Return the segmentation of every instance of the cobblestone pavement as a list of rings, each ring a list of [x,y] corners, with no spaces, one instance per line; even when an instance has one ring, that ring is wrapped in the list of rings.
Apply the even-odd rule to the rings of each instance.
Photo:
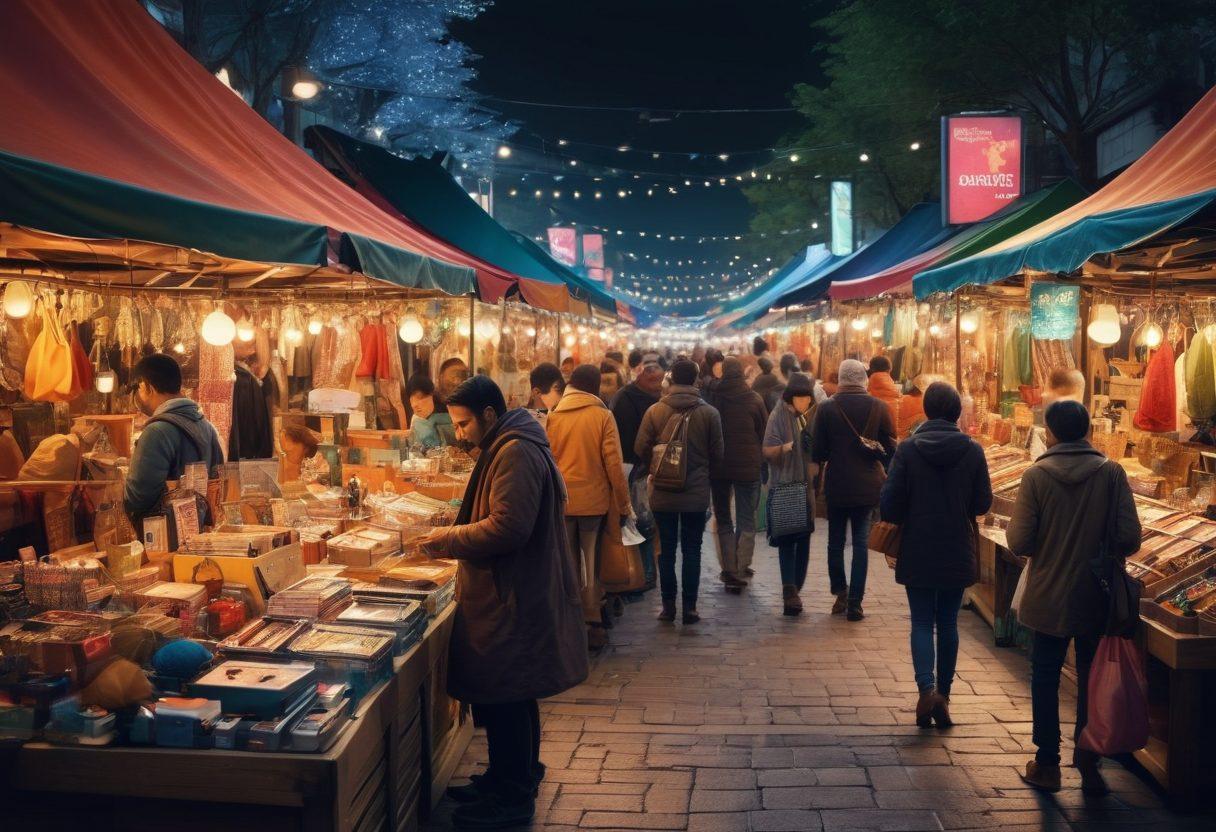
[[[1041,830],[1165,831],[1216,829],[1216,816],[1183,815],[1169,810],[1153,787],[1115,762],[1103,765],[1114,794],[1101,800],[1082,799],[1075,770],[1065,769],[1065,790],[1054,796],[1039,795],[1019,781],[1017,772],[1032,755],[1028,663],[1023,651],[994,647],[990,628],[971,610],[960,614],[961,648],[951,707],[956,726],[945,732],[914,727],[915,688],[909,659],[907,599],[880,558],[871,557],[865,621],[853,624],[829,614],[823,529],[814,536],[802,618],[782,618],[775,549],[758,544],[753,585],[739,597],[721,591],[710,537],[706,535],[699,624],[686,628],[657,622],[657,592],[627,607],[586,683],[542,705],[544,724],[542,758],[548,768],[532,830],[625,829],[743,832],[878,830],[905,832],[1001,828],[1002,832]],[[456,776],[481,771],[486,759],[484,737],[479,731]],[[451,803],[443,802],[428,828],[447,829]],[[1061,694],[1066,736],[1071,731],[1073,699]]]

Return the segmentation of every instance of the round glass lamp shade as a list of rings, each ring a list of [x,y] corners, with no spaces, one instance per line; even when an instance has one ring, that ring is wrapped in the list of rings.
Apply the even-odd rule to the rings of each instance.
[[[209,344],[216,346],[223,346],[232,342],[236,336],[236,325],[232,318],[221,310],[217,309],[204,318],[200,331],[202,338]]]
[[[1118,342],[1121,334],[1121,329],[1117,309],[1111,304],[1101,304],[1095,307],[1092,321],[1087,328],[1088,337],[1097,344],[1104,346],[1109,346]]]
[[[1164,336],[1162,329],[1157,323],[1149,323],[1143,330],[1141,334],[1141,340],[1144,345],[1151,349],[1155,349],[1162,343]]]
[[[838,334],[841,328],[841,323],[838,319],[830,318],[824,321],[824,331],[828,334]]]
[[[34,294],[28,283],[20,281],[12,281],[7,284],[4,290],[2,305],[5,314],[9,317],[15,319],[22,319],[28,316],[33,310],[35,299]]]
[[[422,325],[418,319],[413,317],[403,319],[400,325],[398,334],[402,341],[409,344],[415,344],[422,340],[424,333]]]

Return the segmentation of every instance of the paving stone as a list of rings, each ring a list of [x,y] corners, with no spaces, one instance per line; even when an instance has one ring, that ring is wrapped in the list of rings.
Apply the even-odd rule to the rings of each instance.
[[[688,814],[678,814],[594,812],[584,813],[579,824],[580,828],[659,830],[685,830],[688,824]]]
[[[696,788],[692,791],[690,806],[692,812],[740,812],[761,808],[760,801],[760,791],[753,788],[738,790],[711,790]]]
[[[701,768],[696,771],[695,784],[697,789],[721,789],[725,790],[752,789],[756,787],[758,777],[753,769],[719,769]]]
[[[823,828],[819,813],[815,811],[790,809],[788,810],[763,810],[750,813],[750,829],[754,832],[816,832]]]
[[[756,771],[757,782],[760,787],[801,787],[817,785],[819,781],[813,769],[798,768],[800,769],[769,769]]]
[[[926,811],[888,811],[873,809],[852,809],[848,810],[826,810],[820,813],[824,832],[937,832],[943,828],[935,813]]]

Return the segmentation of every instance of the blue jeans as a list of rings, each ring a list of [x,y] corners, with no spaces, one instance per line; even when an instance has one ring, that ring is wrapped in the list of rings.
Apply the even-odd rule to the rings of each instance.
[[[777,543],[781,581],[783,585],[795,585],[800,591],[805,581],[809,564],[810,534],[786,536],[778,539]]]
[[[955,672],[959,642],[957,622],[964,590],[912,587],[905,587],[911,616],[911,653],[918,690],[922,693],[935,687],[935,654],[934,631],[936,627],[936,690],[944,696],[949,696]]]
[[[681,573],[683,609],[695,609],[699,588],[702,540],[707,520],[706,511],[688,512],[667,512],[655,511],[654,514],[658,528],[660,541],[659,570],[661,596],[664,601],[674,602],[679,591],[675,568],[677,548],[682,551]]]
[[[1059,713],[1059,682],[1070,639],[1035,631],[1033,635],[1031,650],[1032,740],[1037,747],[1036,761],[1043,765],[1059,765],[1061,736]],[[1098,636],[1084,637],[1075,637],[1077,685],[1077,707],[1074,740],[1079,737],[1087,721],[1088,680],[1099,640]]]
[[[828,505],[828,531],[827,554],[831,593],[837,595],[847,590],[849,602],[860,604],[864,597],[868,566],[868,540],[872,507],[835,507]],[[846,582],[844,563],[844,549],[847,526],[851,527],[852,553],[850,580]]]

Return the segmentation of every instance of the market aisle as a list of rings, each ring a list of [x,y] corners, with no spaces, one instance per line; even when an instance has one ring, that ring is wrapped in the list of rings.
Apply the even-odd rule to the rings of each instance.
[[[799,619],[781,618],[775,550],[758,546],[754,587],[741,596],[725,595],[711,580],[712,550],[707,539],[700,624],[688,629],[656,623],[657,599],[631,605],[587,683],[541,706],[545,715],[543,757],[548,769],[533,829],[608,828],[738,832],[742,830],[877,830],[1000,829],[1004,832],[1039,830],[1212,830],[1213,817],[1184,816],[1168,811],[1150,787],[1116,763],[1104,766],[1113,796],[1087,804],[1075,788],[1047,798],[1023,786],[1016,772],[1031,757],[1028,665],[1024,652],[993,647],[991,630],[970,610],[960,614],[962,645],[951,710],[958,725],[947,732],[917,730],[911,722],[915,696],[907,644],[908,614],[902,592],[881,559],[872,560],[865,621],[854,624],[828,614],[824,529],[813,537],[806,613]],[[477,735],[457,775],[480,771],[485,759],[484,737]],[[449,802],[443,803],[429,829],[448,829]],[[1061,704],[1071,724],[1072,698]],[[1065,783],[1076,783],[1075,771],[1066,768]]]

